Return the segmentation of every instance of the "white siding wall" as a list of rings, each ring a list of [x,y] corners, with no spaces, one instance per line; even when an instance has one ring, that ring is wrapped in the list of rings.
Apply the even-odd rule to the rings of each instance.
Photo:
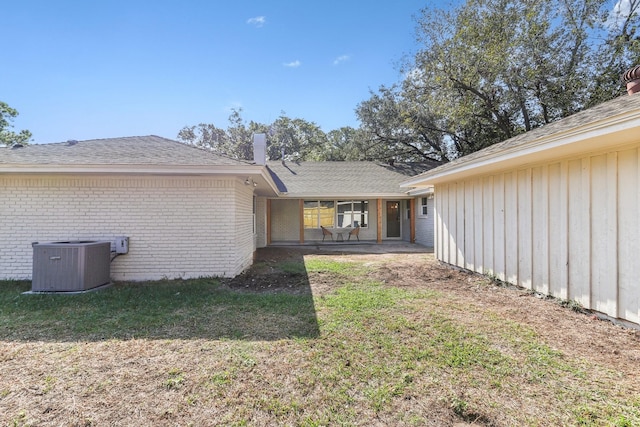
[[[1,176],[0,181],[0,216],[2,223],[0,230],[0,278],[30,278],[32,271],[32,242],[98,239],[109,240],[116,236],[130,236],[129,254],[117,257],[111,265],[112,279],[117,280],[140,280],[183,277],[216,276],[234,276],[251,263],[253,250],[252,213],[251,191],[239,181],[231,178],[162,177]]]
[[[416,215],[416,220],[415,224],[416,230],[416,243],[433,249],[434,243],[434,198],[432,197],[427,199],[427,215],[422,215],[421,197],[416,198],[414,215]]]
[[[564,160],[467,180],[436,185],[436,255],[440,260],[485,274],[492,274],[499,278],[545,294],[578,301],[585,307],[631,322],[640,323],[640,224],[640,149],[636,147],[617,151]]]

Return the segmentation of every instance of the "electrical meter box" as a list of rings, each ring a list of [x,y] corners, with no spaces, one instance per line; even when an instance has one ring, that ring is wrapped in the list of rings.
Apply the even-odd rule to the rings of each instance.
[[[118,254],[127,254],[129,249],[129,237],[119,236],[121,237],[117,237],[114,239],[115,247],[115,253]]]

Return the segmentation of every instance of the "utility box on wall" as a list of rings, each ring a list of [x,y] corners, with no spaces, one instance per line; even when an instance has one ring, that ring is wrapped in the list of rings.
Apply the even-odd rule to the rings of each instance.
[[[129,237],[121,236],[115,238],[112,244],[112,252],[114,252],[117,254],[127,254],[129,249],[128,250],[129,244]]]
[[[32,292],[60,292],[83,291],[110,283],[110,253],[111,243],[98,241],[70,241],[66,242],[33,243],[33,259]]]

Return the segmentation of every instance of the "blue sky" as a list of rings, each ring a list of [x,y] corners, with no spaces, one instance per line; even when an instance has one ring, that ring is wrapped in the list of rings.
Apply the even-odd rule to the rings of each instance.
[[[29,129],[38,143],[153,134],[175,139],[181,127],[205,122],[226,129],[231,108],[242,108],[244,119],[265,123],[273,122],[283,111],[291,118],[297,117],[317,123],[325,131],[358,124],[354,111],[358,103],[369,98],[369,90],[400,81],[398,65],[403,56],[416,51],[414,18],[425,5],[435,6],[438,2],[419,0],[384,1],[326,0],[319,2],[272,0],[199,1],[81,0],[3,1],[0,32],[3,42],[3,63],[0,67],[0,99],[19,111],[20,115],[14,122],[14,130]]]

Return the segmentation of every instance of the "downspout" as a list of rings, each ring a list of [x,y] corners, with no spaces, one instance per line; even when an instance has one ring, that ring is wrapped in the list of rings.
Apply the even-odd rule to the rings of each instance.
[[[415,210],[415,198],[413,198],[409,200],[410,219],[410,243],[414,244],[416,240],[416,218],[417,214]]]
[[[299,225],[300,223],[299,232],[299,242],[300,244],[304,244],[304,203],[303,199],[299,199]]]
[[[267,246],[270,246],[272,242],[271,229],[271,199],[267,199],[266,202],[266,235],[267,233],[266,240]]]

